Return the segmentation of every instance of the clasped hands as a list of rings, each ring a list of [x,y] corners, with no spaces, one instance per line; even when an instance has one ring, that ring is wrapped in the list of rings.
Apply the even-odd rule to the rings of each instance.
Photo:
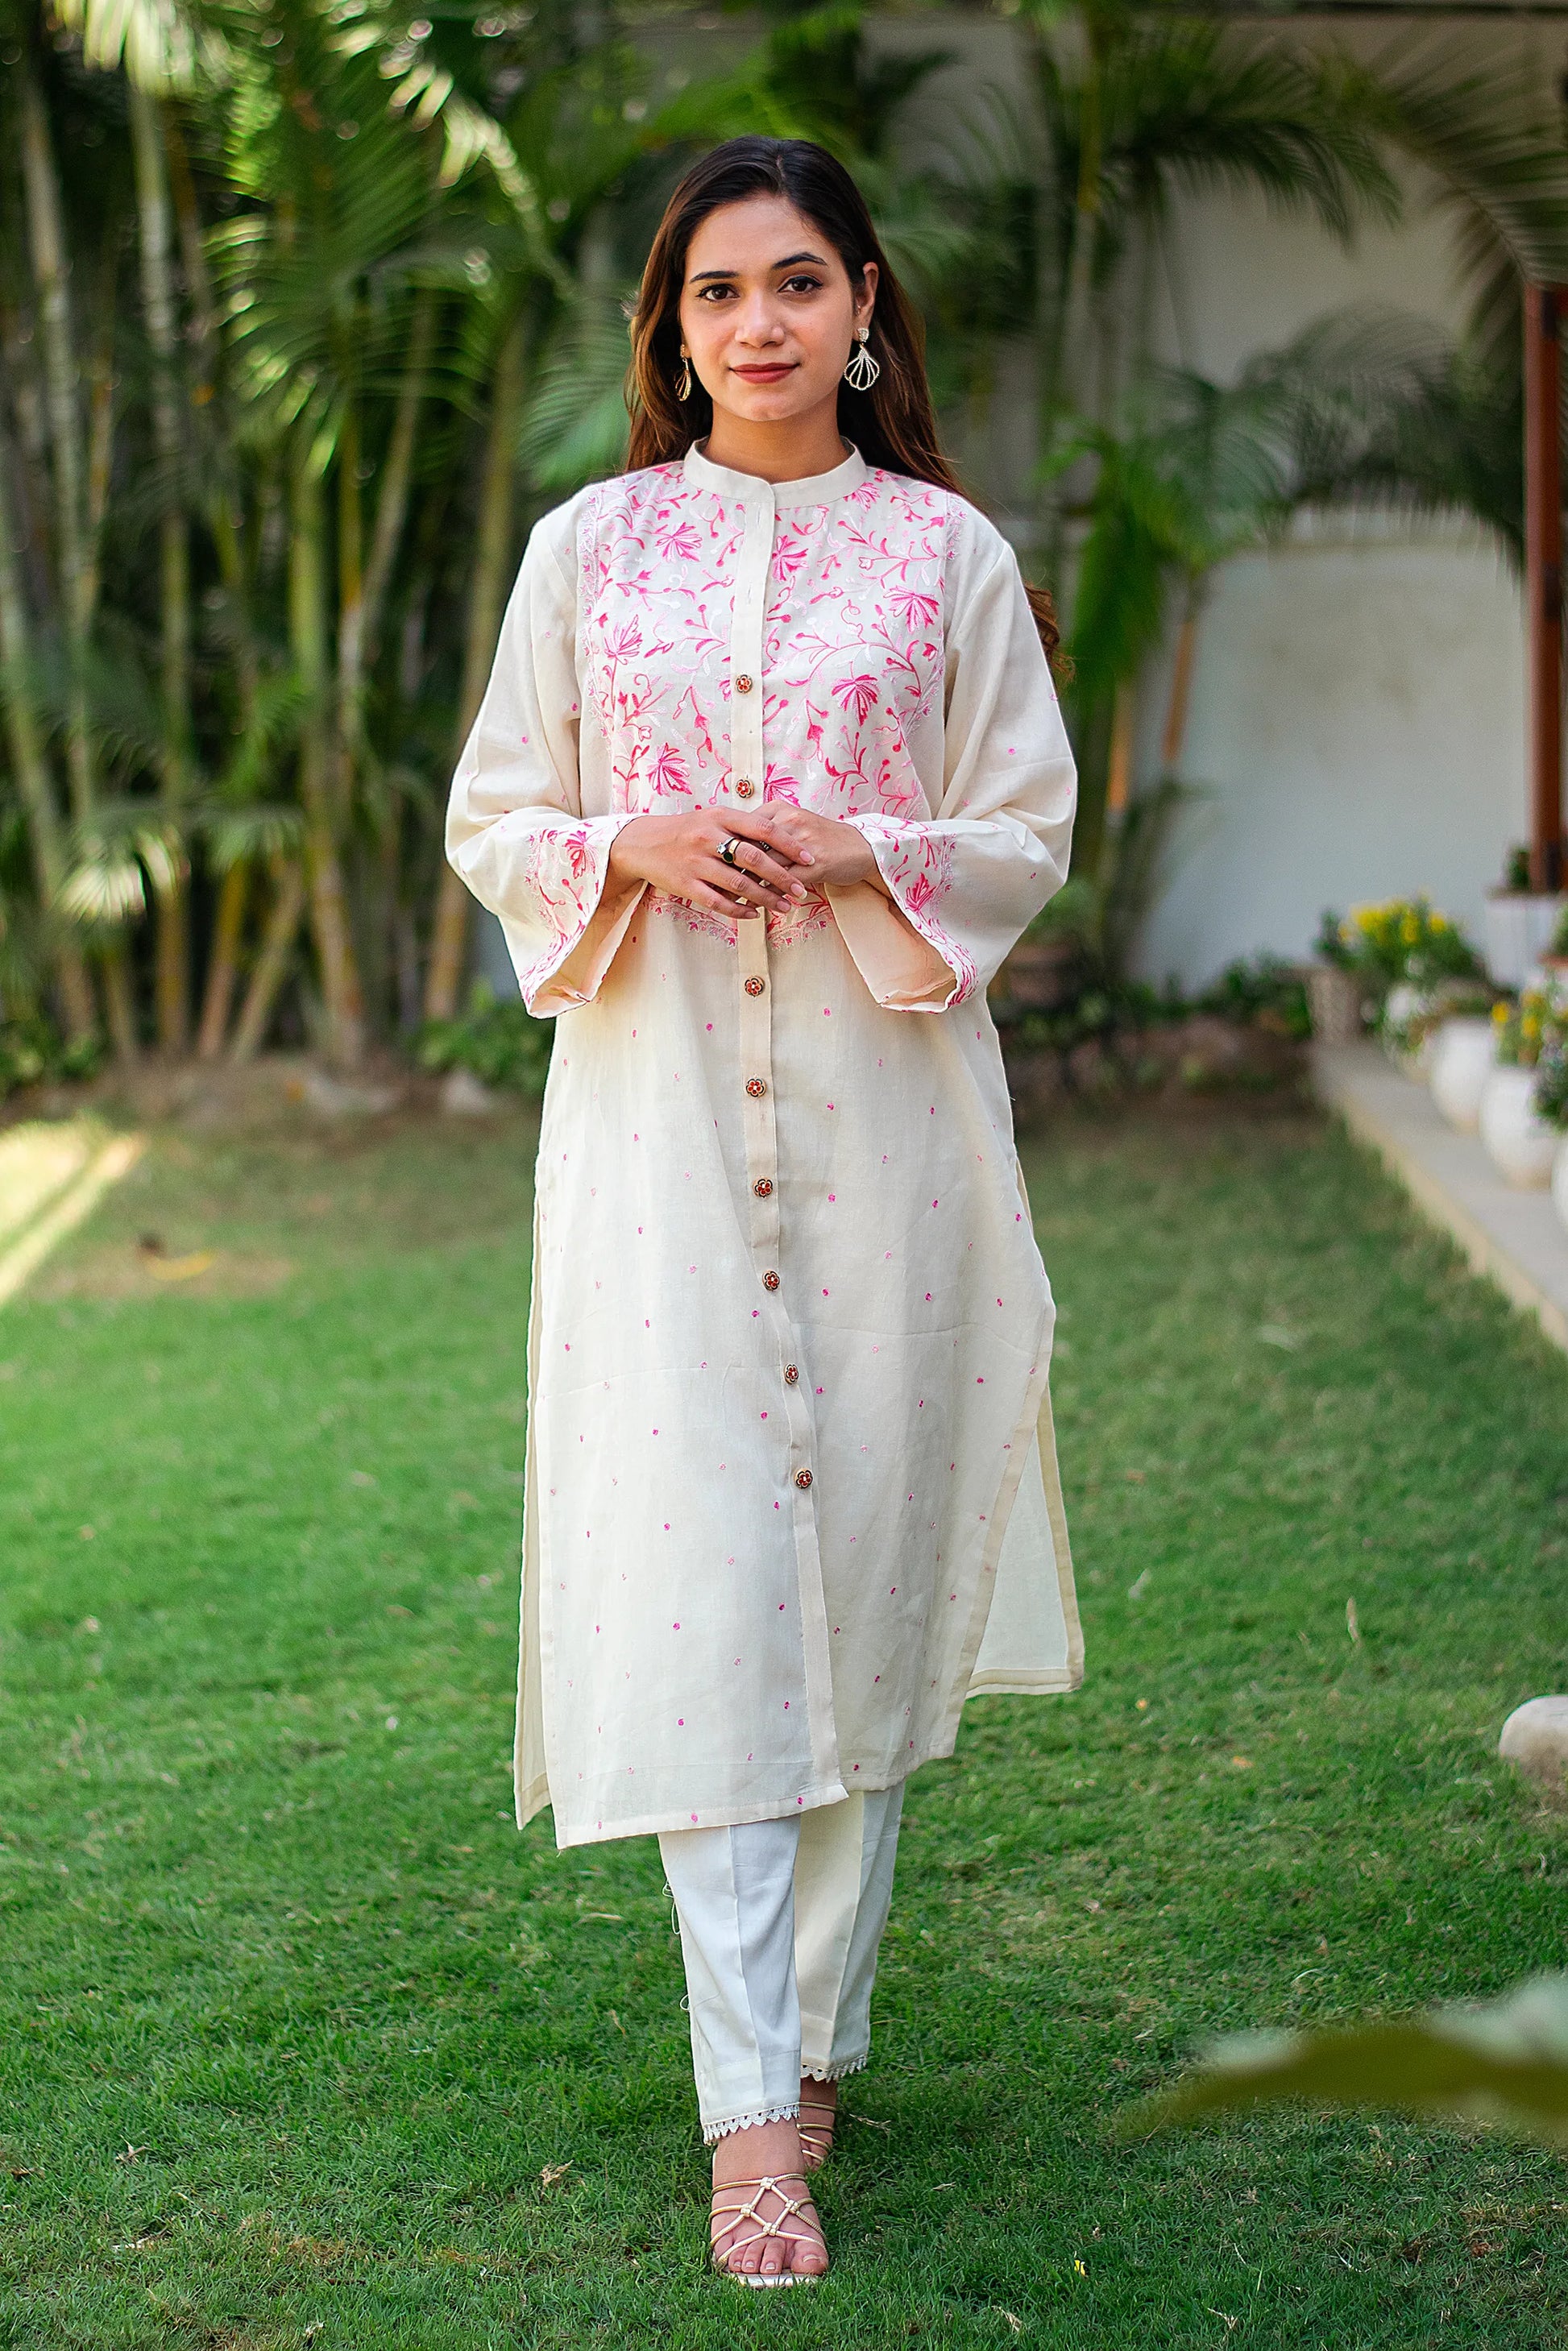
[[[610,880],[640,883],[728,917],[798,906],[827,889],[879,881],[874,856],[863,835],[852,825],[776,800],[755,812],[727,802],[681,814],[640,816],[621,828],[610,851]],[[735,840],[733,866],[719,856],[724,842]]]

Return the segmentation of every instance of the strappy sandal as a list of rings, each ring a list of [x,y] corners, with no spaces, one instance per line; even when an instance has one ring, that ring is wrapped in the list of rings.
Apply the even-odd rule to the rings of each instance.
[[[804,2158],[803,2169],[808,2174],[813,2173],[822,2167],[832,2148],[838,2108],[837,2103],[802,2097],[800,2102],[797,2126]],[[825,2121],[807,2121],[808,2116],[825,2117]]]
[[[789,2227],[789,2220],[802,2218],[810,2205],[810,2194],[800,2199],[788,2193],[784,2181],[797,2177],[805,2187],[803,2174],[715,2184],[710,2221],[710,2254],[720,2273],[749,2287],[770,2288],[816,2283],[821,2273],[798,2272],[789,2267],[774,2273],[738,2271],[730,2266],[730,2255],[752,2244],[775,2239],[786,2245],[805,2244],[826,2251],[819,2228],[813,2227],[810,2234]],[[770,2220],[765,2219],[759,2206],[769,2194],[779,2208]],[[719,2199],[741,2190],[742,2201],[730,2210],[721,2205]],[[735,2232],[749,2223],[754,2232],[735,2242]]]

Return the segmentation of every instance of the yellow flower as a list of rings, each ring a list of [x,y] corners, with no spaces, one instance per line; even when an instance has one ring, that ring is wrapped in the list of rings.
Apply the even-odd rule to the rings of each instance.
[[[1495,1026],[1500,1029],[1505,1026],[1509,1018],[1509,1007],[1500,1001],[1493,1005],[1491,1016]]]

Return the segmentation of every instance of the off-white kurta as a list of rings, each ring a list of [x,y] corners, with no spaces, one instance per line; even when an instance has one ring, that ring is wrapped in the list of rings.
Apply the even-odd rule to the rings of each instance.
[[[1074,767],[1013,554],[961,497],[862,464],[780,486],[717,467],[697,454],[591,487],[536,526],[505,621],[491,683],[452,790],[447,853],[477,898],[500,916],[528,1007],[561,1018],[544,1107],[536,1207],[517,1768],[518,1820],[552,1802],[559,1844],[768,1817],[887,1785],[954,1746],[959,1707],[976,1690],[1061,1691],[1080,1680],[1082,1651],[1046,1394],[1053,1306],[1027,1211],[986,982],[1066,872]],[[731,922],[638,887],[608,886],[610,844],[635,814],[778,799],[851,820],[867,836],[884,883],[832,891],[798,913]]]

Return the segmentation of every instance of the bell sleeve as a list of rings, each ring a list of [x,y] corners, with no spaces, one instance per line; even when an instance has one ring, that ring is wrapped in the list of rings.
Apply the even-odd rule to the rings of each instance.
[[[875,1000],[889,1010],[945,1011],[982,992],[1021,933],[1067,878],[1077,774],[1051,674],[1012,549],[976,514],[974,523],[986,538],[972,566],[963,562],[948,618],[943,787],[935,816],[918,820],[867,812],[849,817],[873,850],[881,881],[828,893],[844,942]]]
[[[446,857],[476,898],[499,918],[528,1012],[546,1017],[593,1000],[643,894],[643,883],[612,885],[608,865],[612,841],[634,811],[586,816],[582,811],[580,770],[580,695],[576,666],[576,592],[551,539],[551,526],[570,517],[570,507],[535,527],[505,615],[489,684],[454,777],[445,831]]]

